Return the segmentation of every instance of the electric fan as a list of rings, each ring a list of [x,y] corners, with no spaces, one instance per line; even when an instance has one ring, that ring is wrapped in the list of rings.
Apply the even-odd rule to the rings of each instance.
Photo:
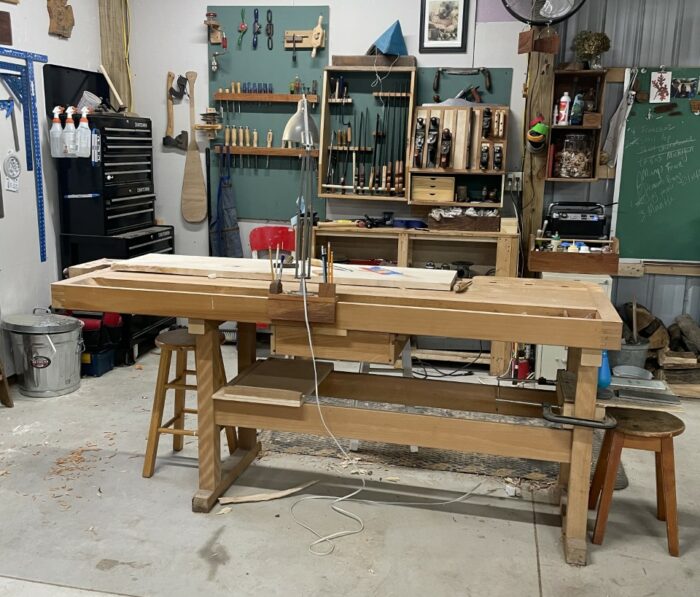
[[[586,0],[502,0],[503,4],[507,11],[517,19],[527,24],[537,26],[554,24],[565,20],[574,14],[582,7]]]

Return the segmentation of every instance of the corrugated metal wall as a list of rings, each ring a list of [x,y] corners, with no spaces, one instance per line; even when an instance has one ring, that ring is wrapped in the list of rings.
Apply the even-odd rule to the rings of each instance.
[[[575,59],[571,46],[574,35],[581,30],[605,31],[611,39],[611,50],[602,57],[605,66],[652,66],[656,65],[700,67],[700,0],[588,0],[579,12],[559,27],[562,43],[559,60],[570,61]],[[668,325],[678,314],[687,313],[700,322],[700,277],[648,275],[641,278],[618,278],[613,291],[613,301],[617,306],[636,298]],[[555,200],[579,200],[610,204],[613,200],[613,181],[603,181],[588,185],[562,184],[548,184],[545,199],[545,206]],[[610,85],[606,102],[606,115],[610,117],[621,97],[622,85]]]

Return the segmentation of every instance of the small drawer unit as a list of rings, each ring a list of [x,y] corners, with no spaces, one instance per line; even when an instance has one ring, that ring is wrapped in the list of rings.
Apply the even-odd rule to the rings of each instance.
[[[454,201],[455,195],[455,178],[448,176],[414,176],[413,181],[411,199],[415,201],[442,203]]]

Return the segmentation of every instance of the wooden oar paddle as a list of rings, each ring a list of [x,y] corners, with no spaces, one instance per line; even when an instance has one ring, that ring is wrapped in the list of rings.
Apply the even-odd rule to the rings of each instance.
[[[197,73],[189,70],[186,74],[189,86],[190,132],[190,139],[187,151],[181,198],[181,210],[183,217],[187,222],[194,223],[202,222],[207,216],[207,198],[205,182],[200,156],[195,134],[195,112],[194,89]]]

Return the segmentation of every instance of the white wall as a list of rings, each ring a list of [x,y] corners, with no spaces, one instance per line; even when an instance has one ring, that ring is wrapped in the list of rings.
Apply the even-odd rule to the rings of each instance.
[[[198,71],[199,77],[195,90],[196,107],[198,112],[208,105],[208,71],[206,30],[202,24],[208,5],[251,5],[249,0],[221,1],[187,0],[132,0],[132,24],[131,63],[134,76],[135,110],[153,120],[154,140],[155,183],[158,196],[156,216],[176,226],[176,252],[186,254],[207,254],[208,246],[206,224],[186,224],[180,214],[180,197],[185,157],[181,151],[163,152],[157,141],[163,134],[165,127],[165,78],[168,70],[181,74],[188,70]],[[514,68],[511,107],[513,111],[509,132],[509,169],[519,169],[520,157],[519,152],[524,104],[521,93],[526,71],[526,57],[517,55],[517,35],[524,25],[512,21],[476,23],[476,33],[470,32],[467,54],[418,54],[419,38],[420,0],[310,0],[302,2],[276,0],[267,2],[264,6],[325,5],[330,6],[330,27],[326,56],[363,54],[376,38],[396,19],[400,20],[409,53],[418,57],[419,66],[468,66],[505,67]],[[488,10],[501,4],[500,0],[479,0],[479,12],[484,18],[503,19],[503,10]],[[185,105],[175,110],[175,132],[188,128],[188,112]],[[259,222],[241,222],[243,236]],[[342,212],[335,206],[329,203],[329,215],[341,216]],[[200,149],[204,150],[208,140],[200,138]],[[470,2],[472,10],[476,10],[476,2]],[[235,35],[230,35],[230,43],[235,43]],[[167,4],[168,15],[163,14]]]
[[[0,316],[22,312],[30,312],[34,306],[50,304],[50,283],[59,278],[59,262],[57,239],[59,224],[57,181],[56,172],[49,154],[46,119],[40,117],[42,132],[42,160],[45,176],[47,259],[46,263],[40,263],[39,252],[34,172],[26,172],[24,141],[21,111],[18,111],[18,131],[20,139],[20,156],[23,172],[20,177],[20,193],[3,192],[5,216],[0,222]],[[100,60],[99,15],[97,1],[72,3],[76,22],[70,40],[64,40],[48,35],[48,17],[46,2],[35,0],[24,0],[18,5],[0,3],[0,9],[10,12],[12,21],[14,49],[48,55],[49,63],[86,69],[97,70]],[[11,122],[3,114],[0,118],[0,157],[4,158],[6,150],[12,146]],[[39,114],[45,114],[42,65],[37,63],[35,70]],[[0,342],[0,355],[12,373],[9,355]],[[8,98],[6,90],[0,85],[0,98]]]

